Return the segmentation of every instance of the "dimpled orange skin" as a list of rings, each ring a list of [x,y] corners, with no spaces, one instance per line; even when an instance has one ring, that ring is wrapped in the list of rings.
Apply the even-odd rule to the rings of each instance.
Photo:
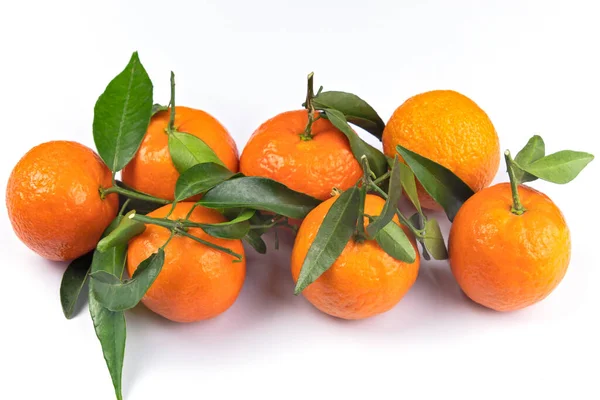
[[[495,176],[499,167],[500,157],[499,139],[492,123],[488,116],[475,102],[458,92],[446,90],[439,90],[423,93],[412,97],[396,109],[385,128],[382,138],[384,153],[392,158],[397,154],[396,147],[399,144],[408,149],[434,161],[451,170],[476,192],[488,186]],[[433,200],[419,183],[418,189],[421,205],[427,209],[441,210],[440,206]]]
[[[332,266],[302,292],[305,298],[318,309],[326,314],[345,319],[362,319],[388,311],[397,304],[413,285],[418,274],[420,260],[414,240],[403,225],[403,228],[410,238],[417,255],[415,261],[410,264],[396,260],[383,251],[374,239],[360,243],[350,240],[341,254]],[[291,270],[294,281],[297,282],[303,262],[310,247],[327,212],[336,198],[330,198],[311,211],[304,220],[299,230],[292,252]],[[385,203],[380,197],[368,194],[366,198],[365,214],[376,216],[380,214]],[[369,220],[365,217],[365,226]],[[397,216],[393,220],[398,223]]]
[[[304,110],[283,112],[262,124],[253,134],[243,150],[240,161],[240,171],[247,176],[258,176],[267,177],[284,184],[294,190],[324,200],[330,198],[333,187],[343,191],[353,186],[362,175],[361,167],[352,154],[347,138],[327,120],[321,119],[315,121],[312,127],[313,139],[303,141],[300,136],[304,131],[308,121],[308,112]]]
[[[470,198],[458,212],[451,228],[449,240],[449,253],[451,269],[461,288],[470,299],[486,307],[499,311],[517,310],[533,304],[547,297],[564,277],[570,260],[571,246],[569,230],[562,214],[555,204],[544,194],[522,185],[518,189],[521,201],[527,211],[519,216],[511,213],[512,199],[510,184],[502,183],[481,191]]]
[[[6,202],[10,221],[16,234],[23,243],[41,256],[49,260],[62,261],[74,259],[94,249],[102,233],[114,218],[118,210],[118,197],[114,193],[102,200],[99,189],[112,187],[111,173],[97,154],[87,147],[76,142],[64,141],[52,141],[36,146],[24,155],[14,168],[9,179],[6,192]]]
[[[162,111],[154,115],[151,121],[146,134],[138,151],[133,159],[122,171],[122,179],[124,183],[139,191],[164,199],[173,200],[176,181],[180,175],[173,164],[168,147],[168,136],[165,131],[170,117],[170,111]],[[234,172],[238,172],[238,152],[235,142],[226,129],[213,117],[204,111],[181,106],[177,106],[174,126],[178,131],[191,134],[203,140],[215,153],[228,169]]]
[[[165,262],[159,275],[142,300],[149,309],[170,320],[177,322],[192,322],[212,318],[226,311],[235,301],[243,285],[245,277],[245,259],[243,246],[240,240],[219,239],[208,235],[199,228],[190,228],[189,233],[195,236],[233,251],[243,256],[242,262],[234,262],[235,258],[220,251],[182,236],[175,236],[165,248]],[[140,263],[154,253],[168,240],[170,233],[168,229],[154,225],[147,225],[147,229],[129,242],[127,261],[128,272],[131,277]],[[213,223],[225,222],[224,217],[216,211],[198,206],[189,219],[196,222]],[[185,218],[193,204],[192,202],[178,203],[169,219],[174,220]],[[162,218],[166,216],[172,206],[168,205],[147,214],[151,217]]]

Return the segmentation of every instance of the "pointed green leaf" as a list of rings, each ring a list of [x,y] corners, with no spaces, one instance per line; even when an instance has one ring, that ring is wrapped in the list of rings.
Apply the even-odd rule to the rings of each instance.
[[[448,258],[448,255],[446,247],[443,236],[438,223],[436,219],[430,217],[425,223],[425,235],[423,241],[424,245],[428,252],[434,259],[439,260],[444,260]]]
[[[175,201],[182,201],[192,196],[203,193],[220,183],[233,177],[235,174],[222,165],[210,162],[198,164],[191,167],[181,174],[177,181],[175,189]]]
[[[527,166],[545,156],[545,145],[543,139],[538,135],[534,135],[525,146],[516,156],[514,160],[518,165]],[[515,168],[514,171],[518,183],[522,183],[534,181],[538,178],[530,174],[519,168]]]
[[[536,177],[554,183],[561,184],[565,184],[573,180],[583,169],[586,165],[594,159],[593,155],[588,153],[568,150],[563,150],[541,158],[526,166],[520,165],[517,166]]]
[[[383,153],[373,147],[361,139],[356,132],[351,129],[343,113],[334,109],[324,109],[325,115],[330,122],[347,137],[353,154],[359,163],[364,154],[367,158],[371,169],[377,177],[381,176],[387,172],[387,161]]]
[[[135,307],[143,297],[152,284],[158,276],[164,263],[165,254],[163,249],[159,248],[157,252],[153,254],[141,263],[138,267],[130,280],[122,282],[115,276],[105,271],[92,272],[91,277],[94,282],[93,293],[100,303],[106,308],[112,311],[123,311]]]
[[[414,262],[416,258],[416,253],[409,239],[401,227],[393,221],[391,221],[379,231],[375,237],[375,239],[379,245],[387,254],[396,259],[403,262],[410,263]]]
[[[214,163],[223,165],[223,163],[214,152],[204,141],[197,137],[188,133],[180,132],[177,131],[169,134],[168,144],[171,157],[174,165],[180,174],[195,165],[205,163]]]
[[[397,204],[400,199],[402,193],[401,182],[401,175],[400,164],[397,157],[395,157],[392,167],[389,182],[388,196],[380,215],[377,217],[367,226],[366,231],[369,237],[374,238],[380,230],[386,226],[393,218],[397,208]]]
[[[474,194],[473,190],[450,170],[430,160],[399,145],[396,148],[398,152],[411,169],[413,173],[430,196],[439,204],[443,207],[450,221],[452,221],[459,209],[466,200]]]
[[[399,164],[400,171],[400,175],[401,185],[410,201],[419,213],[422,213],[422,210],[418,196],[417,188],[414,174],[408,166],[403,163]]]
[[[145,231],[146,227],[144,223],[137,221],[133,219],[137,211],[133,210],[126,214],[124,218],[122,218],[118,226],[109,234],[98,242],[97,247],[97,251],[104,252],[113,247],[118,246],[125,245],[134,237],[139,235]]]
[[[224,181],[208,191],[198,203],[209,208],[235,208],[240,207],[273,212],[287,217],[301,219],[305,217],[308,212],[318,205],[320,201],[310,196],[292,190],[283,184],[267,178],[257,177],[241,177],[236,179]]]
[[[254,216],[256,210],[245,210],[233,220],[221,223],[212,224],[200,223],[185,223],[184,226],[194,227],[198,227],[204,230],[208,234],[214,237],[228,239],[241,239],[245,237],[250,230],[250,224],[249,220]]]
[[[422,231],[425,229],[425,216],[417,212],[410,217],[409,220],[412,224],[417,230]],[[432,258],[429,254],[422,238],[417,237],[416,239],[419,243],[421,245],[422,255],[425,260],[429,260]]]
[[[260,234],[253,230],[250,230],[244,238],[244,241],[252,247],[260,254],[266,254],[267,250],[266,244],[262,238]]]
[[[60,298],[63,311],[64,314],[67,319],[71,319],[74,315],[75,306],[88,276],[92,260],[92,251],[72,261],[64,272],[62,279],[60,289]]]
[[[93,131],[94,141],[99,154],[110,169],[114,172],[120,171],[135,155],[146,133],[152,112],[152,104],[153,88],[152,83],[140,61],[137,52],[134,52],[128,64],[123,71],[110,82],[102,95],[98,98],[94,110]]]
[[[89,288],[89,307],[96,334],[100,342],[105,360],[113,383],[117,399],[122,399],[122,374],[126,337],[126,324],[123,312],[113,312],[101,306],[93,293],[94,281],[90,279]],[[126,256],[126,244],[109,249],[104,254],[94,250],[92,262],[91,273],[100,271],[104,271],[118,277],[122,275],[124,269]],[[104,237],[116,228],[123,216],[118,216],[109,226],[103,234]]]
[[[316,109],[333,109],[342,113],[345,117],[347,121],[362,128],[381,140],[385,124],[374,109],[365,101],[356,95],[349,93],[337,91],[329,91],[318,94],[313,100],[313,104]]]
[[[306,287],[312,283],[327,270],[328,270],[343,251],[348,242],[351,238],[356,228],[356,223],[359,217],[358,212],[360,200],[360,195],[358,187],[353,187],[338,196],[327,213],[317,233],[315,238],[308,251],[302,266],[295,289],[295,294],[301,293]]]

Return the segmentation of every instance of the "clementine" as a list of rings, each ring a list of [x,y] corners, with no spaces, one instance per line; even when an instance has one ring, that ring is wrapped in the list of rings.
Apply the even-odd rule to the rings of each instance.
[[[420,263],[415,241],[411,238],[417,256],[413,263],[404,263],[390,256],[373,239],[360,243],[351,239],[333,265],[314,282],[305,288],[302,293],[306,299],[322,312],[344,319],[362,319],[388,311],[402,299],[414,283],[417,277]],[[305,258],[328,211],[336,198],[330,198],[311,211],[303,221],[294,244],[291,261],[292,278],[297,281]],[[379,197],[368,193],[365,202],[365,214],[375,216],[380,214],[386,201]],[[365,216],[365,226],[370,222]],[[408,236],[408,229],[403,227]],[[398,223],[397,216],[393,220]]]
[[[449,256],[452,271],[464,293],[474,301],[486,307],[499,311],[517,310],[537,302],[548,296],[564,277],[570,260],[570,233],[562,214],[556,205],[545,195],[524,185],[518,186],[518,194],[526,211],[520,215],[511,212],[513,201],[510,183],[501,183],[483,190],[471,197],[458,212],[451,228],[449,240]]]
[[[245,257],[239,262],[232,256],[183,236],[174,236],[165,248],[165,260],[162,270],[142,300],[149,309],[170,320],[178,322],[191,322],[207,319],[223,313],[234,303],[242,287],[245,277]],[[169,239],[170,231],[166,228],[155,225],[147,225],[147,229],[129,242],[127,261],[128,271],[131,277],[140,263],[154,253]],[[190,228],[189,233],[201,239],[229,249],[243,256],[244,250],[241,241],[221,239],[210,236],[199,228]],[[217,223],[224,222],[225,218],[215,210],[196,206],[188,220],[201,223]],[[185,218],[192,207],[193,202],[183,202],[177,204],[169,219],[176,220]],[[148,214],[149,217],[165,218],[172,205],[166,205]]]
[[[52,141],[35,146],[21,158],[11,173],[6,190],[6,202],[10,221],[16,234],[23,243],[43,257],[51,260],[62,261],[74,259],[94,249],[102,233],[114,218],[118,210],[118,198],[116,194],[109,194],[103,199],[99,190],[109,188],[112,184],[111,172],[96,153],[84,145],[69,141]]]
[[[385,128],[382,139],[385,154],[391,157],[397,155],[396,146],[399,144],[408,149],[434,161],[449,169],[476,192],[488,186],[496,175],[500,160],[499,140],[493,124],[487,115],[475,102],[458,92],[446,90],[436,90],[417,95],[409,99],[396,109]],[[419,183],[417,187],[421,204],[425,208],[436,210],[442,209],[427,193]]]
[[[145,136],[136,155],[122,171],[122,179],[125,184],[139,191],[164,199],[173,200],[175,186],[179,173],[173,164],[168,147],[168,135],[166,131],[171,111],[167,110],[159,112],[153,116]],[[211,115],[201,110],[177,106],[176,110],[174,126],[178,131],[188,133],[201,139],[211,148],[227,168],[233,172],[238,172],[238,152],[235,142],[226,129]]]

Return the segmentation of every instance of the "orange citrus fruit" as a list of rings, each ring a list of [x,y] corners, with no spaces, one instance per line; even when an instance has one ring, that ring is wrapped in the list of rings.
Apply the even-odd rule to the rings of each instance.
[[[282,113],[262,124],[253,134],[244,148],[240,160],[240,171],[247,176],[260,176],[270,178],[283,184],[296,191],[324,200],[330,197],[333,187],[343,191],[353,186],[362,175],[361,167],[352,154],[347,138],[327,120],[320,118],[312,126],[312,139],[305,140],[301,137],[308,123],[308,110],[296,110]]]
[[[145,136],[136,155],[128,165],[122,170],[122,179],[125,184],[139,191],[164,199],[173,200],[176,181],[180,175],[173,164],[168,147],[168,135],[166,131],[170,115],[170,110],[159,112],[153,116]],[[238,152],[235,142],[226,129],[213,117],[204,111],[186,107],[176,106],[176,110],[174,126],[178,131],[188,133],[199,138],[209,146],[228,169],[234,172],[238,172]]]
[[[223,313],[234,303],[242,287],[245,277],[245,263],[244,250],[240,240],[229,240],[211,237],[199,228],[190,228],[188,232],[196,237],[231,250],[243,256],[242,261],[236,262],[233,256],[183,236],[174,236],[165,248],[165,261],[160,273],[142,300],[149,309],[170,320],[178,322],[191,322],[207,319]],[[166,228],[149,224],[144,232],[129,242],[127,261],[128,271],[131,277],[140,263],[157,251],[169,239],[170,231]],[[227,220],[215,210],[196,206],[188,220],[201,223],[221,223]],[[185,218],[192,207],[192,202],[179,202],[169,219],[176,220]],[[166,205],[148,214],[150,217],[165,218],[172,205]]]
[[[397,260],[390,256],[373,239],[360,243],[351,239],[333,265],[314,282],[304,289],[302,293],[306,299],[322,312],[344,319],[362,319],[388,311],[400,301],[416,280],[419,268],[419,257],[414,240],[411,238],[417,256],[415,261],[409,264]],[[336,198],[330,198],[311,211],[303,221],[294,244],[291,261],[291,270],[294,281],[298,280],[301,268],[308,251],[325,217]],[[379,196],[367,194],[365,204],[364,214],[375,216],[380,214],[385,203]],[[370,222],[365,216],[365,226]],[[393,220],[398,223],[397,216]],[[408,233],[407,228],[402,227]]]
[[[102,233],[114,218],[118,210],[118,197],[115,193],[102,198],[99,190],[112,187],[112,174],[97,154],[86,146],[75,142],[65,141],[52,141],[35,146],[21,158],[11,173],[6,190],[6,201],[9,217],[16,234],[23,243],[43,257],[51,260],[62,261],[74,259],[94,249]]]
[[[545,195],[522,184],[518,189],[521,202],[526,210],[521,216],[512,213],[512,191],[509,183],[502,183],[483,190],[471,197],[458,212],[451,228],[449,240],[449,257],[452,271],[464,293],[474,301],[486,307],[500,311],[509,311],[523,308],[544,299],[559,284],[566,272],[570,258],[570,233],[562,214],[555,204]]]
[[[500,160],[499,140],[493,124],[487,115],[477,104],[467,97],[454,91],[438,90],[424,93],[412,97],[396,109],[385,128],[382,139],[385,154],[393,158],[397,153],[395,147],[399,144],[410,150],[434,161],[452,171],[476,192],[488,186],[496,175]],[[419,183],[418,188],[420,201],[423,207],[436,210],[441,210],[440,206],[431,198]]]

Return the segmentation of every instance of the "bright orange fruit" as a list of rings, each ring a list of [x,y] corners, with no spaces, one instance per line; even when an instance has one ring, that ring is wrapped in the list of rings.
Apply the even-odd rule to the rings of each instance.
[[[393,158],[397,153],[395,147],[399,144],[406,148],[438,163],[452,171],[476,192],[488,186],[496,175],[500,160],[499,140],[493,124],[487,115],[475,102],[458,92],[445,90],[436,90],[417,95],[409,99],[396,109],[385,128],[383,135],[383,146],[385,154]],[[418,188],[420,202],[424,208],[441,210],[440,206],[431,198],[419,183]]]
[[[245,277],[245,259],[243,246],[240,240],[228,240],[211,237],[199,228],[190,228],[189,233],[204,240],[229,249],[243,256],[242,262],[234,262],[235,258],[232,256],[183,236],[175,236],[165,248],[165,260],[162,270],[142,300],[149,309],[170,320],[178,322],[191,322],[207,319],[223,313],[234,303],[243,285]],[[147,229],[129,242],[127,264],[129,275],[133,275],[139,264],[151,255],[168,240],[170,233],[168,229],[155,225],[147,225]],[[197,206],[189,218],[193,222],[212,223],[224,222],[225,218],[215,210]],[[176,220],[185,218],[193,205],[192,201],[179,203],[168,219]],[[147,214],[151,217],[165,218],[172,205],[167,205]]]
[[[253,134],[243,150],[240,161],[240,171],[247,176],[260,176],[270,178],[286,185],[293,190],[324,200],[330,197],[333,187],[343,191],[353,186],[362,175],[362,170],[351,151],[347,138],[327,120],[320,118],[312,126],[312,139],[305,140],[301,138],[308,121],[308,110],[296,110],[282,113],[262,124]]]
[[[399,302],[412,286],[417,278],[420,262],[415,241],[411,238],[417,256],[415,261],[409,264],[397,260],[390,256],[373,239],[359,243],[351,239],[333,265],[314,282],[304,289],[302,293],[307,300],[324,313],[344,319],[362,319],[388,311]],[[304,220],[300,228],[292,251],[291,268],[293,279],[297,281],[305,258],[328,211],[336,198],[330,198],[311,211]],[[364,214],[375,216],[380,214],[385,203],[379,196],[367,194],[365,204]],[[365,216],[365,226],[370,222]],[[398,223],[397,216],[393,220]],[[403,227],[408,236],[407,228]]]
[[[522,184],[518,189],[521,202],[526,210],[522,215],[512,214],[511,209],[513,203],[510,183],[502,183],[481,191],[470,198],[462,207],[454,219],[449,238],[449,254],[452,271],[464,293],[475,302],[498,311],[508,311],[523,308],[544,299],[560,283],[566,272],[570,259],[570,233],[562,214],[556,205],[545,195]]]
[[[36,146],[23,156],[14,168],[9,179],[6,192],[6,202],[10,221],[16,234],[23,243],[43,257],[51,260],[62,261],[74,259],[94,249],[102,233],[114,218],[118,210],[118,198],[115,193],[102,198],[99,190],[112,187],[112,176],[110,171],[95,152],[79,143],[67,141],[52,141]]]
[[[167,127],[171,111],[162,111],[154,115],[151,121],[146,134],[138,151],[133,159],[122,171],[122,179],[125,184],[139,191],[164,199],[173,200],[176,181],[180,175],[173,164],[168,147],[168,135],[165,130]],[[177,106],[174,126],[178,131],[188,133],[201,139],[210,147],[229,170],[233,172],[238,172],[238,152],[235,142],[226,129],[213,117],[204,111],[185,107]]]

